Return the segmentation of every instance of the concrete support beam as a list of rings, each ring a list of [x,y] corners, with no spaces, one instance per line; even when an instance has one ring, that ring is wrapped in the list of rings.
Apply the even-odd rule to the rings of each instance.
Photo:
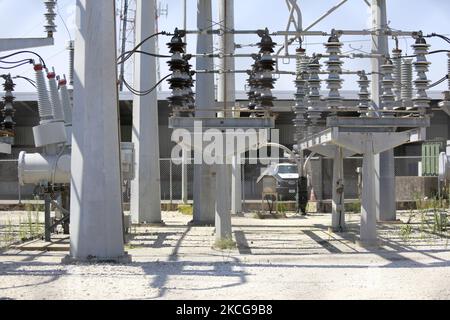
[[[215,216],[215,194],[216,184],[214,180],[214,167],[204,164],[196,164],[194,168],[193,195],[194,197],[193,224],[202,225],[210,225],[214,224]],[[201,117],[216,118],[216,113],[212,110],[215,103],[215,95],[214,74],[210,73],[196,73],[196,116]],[[211,0],[197,0],[197,26],[199,30],[209,29],[212,24],[212,7]],[[203,54],[213,52],[213,34],[198,34],[197,43],[197,54]],[[209,70],[214,69],[214,62],[213,58],[202,56],[196,58],[196,68],[199,70]],[[193,152],[201,152],[198,149]]]
[[[122,202],[120,160],[120,148],[118,114],[118,94],[117,87],[115,9],[114,2],[109,0],[77,0],[77,20],[74,93],[73,126],[71,202],[71,252],[65,262],[76,261],[130,261],[124,251]]]
[[[335,152],[333,162],[333,175],[332,198],[332,230],[335,232],[341,232],[345,230],[345,208],[344,199],[345,201],[344,192],[344,183],[343,148],[339,147],[335,147]]]
[[[240,155],[235,155],[237,156],[233,156],[232,164],[232,168],[231,195],[232,196],[231,203],[231,214],[238,215],[242,213],[242,187],[241,170],[242,168],[241,163],[241,159]]]
[[[135,146],[136,176],[131,185],[131,210],[133,223],[146,223],[157,224],[161,223],[161,205],[159,147],[159,136],[157,91],[155,90],[146,96],[135,96],[133,102],[133,125],[132,140]],[[136,0],[136,42],[139,43],[146,38],[156,33],[155,18],[155,0]],[[157,81],[156,58],[146,55],[135,55],[134,87],[138,90],[146,90],[155,86]],[[147,52],[156,52],[156,42],[154,38],[145,42],[139,50]]]
[[[225,191],[229,186],[229,171],[228,169],[230,166],[226,164],[217,164],[216,167],[216,199],[215,222],[215,237],[216,241],[232,238],[232,232],[231,217],[229,208],[230,204],[230,192]]]
[[[375,169],[375,155],[373,152],[373,147],[371,139],[367,139],[364,146],[363,163],[363,181],[361,201],[361,214],[360,237],[361,245],[372,246],[377,244],[377,232],[376,209],[376,200],[374,196],[375,190],[375,177],[373,173]]]
[[[183,204],[187,204],[188,202],[188,166],[187,168],[188,152],[184,149],[183,148],[182,155],[182,163],[181,167],[182,171],[182,200]]]

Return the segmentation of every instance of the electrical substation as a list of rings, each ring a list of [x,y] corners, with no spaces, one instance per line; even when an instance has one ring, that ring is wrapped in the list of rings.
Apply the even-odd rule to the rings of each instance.
[[[450,39],[446,30],[425,30],[418,20],[415,29],[398,29],[391,27],[399,17],[389,13],[389,0],[343,0],[319,13],[314,21],[305,21],[308,0],[279,0],[278,10],[285,12],[285,19],[269,26],[255,17],[252,30],[236,28],[239,14],[234,0],[168,1],[167,6],[154,0],[76,0],[76,32],[65,48],[67,71],[54,69],[52,59],[38,53],[41,47],[52,48],[62,30],[56,26],[59,13],[57,0],[42,1],[45,37],[0,39],[0,66],[3,96],[0,108],[0,206],[11,215],[37,210],[36,220],[0,220],[1,234],[12,233],[0,243],[6,252],[58,252],[51,260],[59,265],[111,263],[118,265],[144,264],[146,255],[168,255],[168,263],[206,260],[204,267],[216,265],[210,255],[229,253],[236,259],[272,256],[280,258],[326,254],[330,261],[349,254],[375,254],[389,261],[407,252],[421,254],[424,231],[429,229],[438,252],[444,254],[448,227],[450,164]],[[341,30],[339,11],[356,2],[367,10],[372,26]],[[171,16],[172,5],[184,13],[175,29],[161,28],[161,16]],[[432,78],[430,57],[444,61],[448,68],[439,70],[440,79]],[[357,37],[370,44],[370,53],[348,45]],[[32,85],[33,92],[16,91],[20,84]],[[179,248],[192,231],[189,249]],[[196,16],[187,15],[187,6],[196,6]],[[335,27],[323,30],[322,21],[332,21]],[[311,45],[311,38],[320,39],[322,45]],[[195,21],[196,28],[188,28],[188,20]],[[434,90],[448,83],[445,92]],[[243,277],[236,269],[229,276]]]

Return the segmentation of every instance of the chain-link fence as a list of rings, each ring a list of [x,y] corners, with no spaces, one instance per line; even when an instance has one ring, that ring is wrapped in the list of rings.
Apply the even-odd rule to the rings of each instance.
[[[33,199],[34,186],[24,186],[20,187],[18,183],[17,160],[13,159],[0,160],[0,199],[5,200]],[[183,176],[183,170],[182,165],[175,164],[170,158],[160,159],[161,199],[168,202],[176,202],[182,200]],[[312,180],[320,181],[320,185],[315,187],[315,191],[320,194],[320,199],[331,199],[331,190],[333,171],[333,160],[322,157],[313,157],[311,160],[312,175],[316,177]],[[263,170],[267,166],[258,162],[258,164],[249,164],[248,160],[242,167],[242,197],[246,200],[260,200],[262,191],[261,186],[257,184],[257,180]],[[356,168],[362,168],[362,157],[352,157],[344,159],[344,169],[346,192],[346,196],[354,199],[358,198],[361,177]],[[423,156],[399,156],[395,158],[395,175],[398,177],[417,177],[422,175]],[[188,201],[193,199],[193,188],[194,164],[185,165],[186,170],[187,192]],[[432,159],[424,159],[430,163],[438,163],[437,156]]]

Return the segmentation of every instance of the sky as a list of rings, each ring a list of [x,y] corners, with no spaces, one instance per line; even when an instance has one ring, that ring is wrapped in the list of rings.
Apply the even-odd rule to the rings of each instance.
[[[389,27],[409,31],[422,30],[426,35],[433,32],[450,35],[450,0],[387,0]],[[0,11],[2,15],[0,22],[0,38],[17,37],[44,37],[44,6],[42,0],[0,0]],[[271,31],[282,31],[286,29],[289,13],[284,0],[235,0],[235,29],[262,29],[267,27]],[[55,67],[57,74],[68,74],[68,54],[65,48],[67,41],[75,35],[75,0],[58,0],[59,15],[56,21],[58,28],[55,38],[55,46],[35,49],[46,60],[48,67]],[[349,1],[327,18],[315,26],[312,30],[328,32],[332,29],[371,29],[370,9],[363,0],[347,0]],[[172,32],[176,27],[182,28],[183,13],[182,0],[160,0],[161,6],[169,8],[168,16],[159,18],[159,30]],[[303,16],[303,28],[307,26],[340,1],[336,0],[298,0]],[[371,41],[370,37],[354,36],[347,36],[340,38],[344,43],[343,52],[347,53],[370,52]],[[442,54],[427,56],[431,63],[429,78],[433,82],[443,77],[447,71],[447,56]],[[321,37],[308,37],[305,42],[308,54],[324,52],[323,42],[328,39]],[[366,59],[346,60],[343,69],[348,70],[370,70],[370,61]],[[196,18],[197,0],[187,0],[188,14],[187,27],[191,30],[196,29]],[[293,76],[284,75],[279,77],[275,90],[294,90]],[[257,43],[259,39],[256,35],[236,36],[235,42],[244,45]],[[450,49],[450,44],[438,39],[426,39],[432,45],[431,50]],[[412,54],[413,39],[401,38],[399,45],[405,54]],[[344,90],[357,90],[355,76],[345,76]],[[247,58],[239,58],[236,62],[236,69],[245,70],[250,68],[252,60]],[[12,74],[33,77],[33,69],[29,66],[24,66],[13,71]],[[280,62],[280,70],[295,71],[295,61],[286,59]],[[236,90],[245,90],[246,75],[236,75]],[[34,88],[24,82],[17,82],[16,92],[32,92]],[[188,36],[188,53],[195,53],[196,43],[196,35]],[[159,37],[160,54],[167,54],[168,50],[165,44],[169,41],[169,37]],[[258,49],[254,47],[245,47],[237,50],[237,53],[254,53]],[[213,0],[213,21],[218,22],[217,0]],[[161,59],[161,75],[164,76],[169,73],[165,60]],[[432,90],[445,90],[447,86],[446,82]],[[282,37],[274,37],[274,41],[280,44],[284,41]],[[390,47],[394,47],[394,42],[390,39]],[[164,83],[163,90],[168,90],[168,86]],[[289,50],[294,53],[295,46]],[[66,24],[68,30],[64,27],[63,20]]]

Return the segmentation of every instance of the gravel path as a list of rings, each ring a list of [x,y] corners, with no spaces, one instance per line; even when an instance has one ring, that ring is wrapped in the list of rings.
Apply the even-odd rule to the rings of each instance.
[[[418,234],[406,241],[399,236],[399,226],[383,226],[380,235],[386,241],[381,249],[370,251],[358,247],[353,243],[351,234],[344,238],[334,235],[328,235],[324,227],[329,223],[330,215],[319,215],[305,219],[295,218],[276,220],[260,220],[249,218],[234,218],[234,232],[240,247],[236,250],[223,252],[212,249],[212,228],[184,227],[189,218],[168,212],[164,217],[169,226],[162,228],[143,228],[127,249],[134,258],[131,265],[60,265],[63,252],[18,252],[10,251],[0,254],[0,298],[17,299],[348,299],[450,299],[450,256],[445,239],[426,238]],[[351,216],[350,221],[357,222],[358,216]]]

